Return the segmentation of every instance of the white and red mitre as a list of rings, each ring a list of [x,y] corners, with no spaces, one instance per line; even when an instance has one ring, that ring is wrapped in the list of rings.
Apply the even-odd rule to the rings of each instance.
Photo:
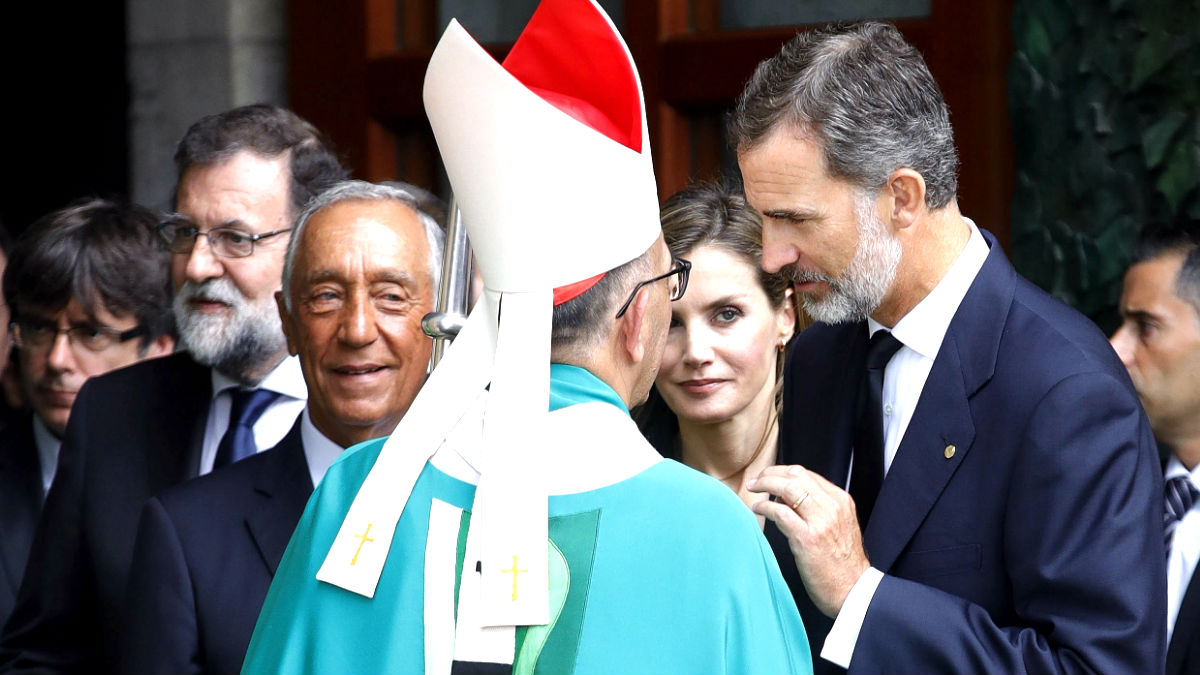
[[[658,203],[641,88],[631,54],[609,18],[593,0],[543,0],[502,65],[497,62],[452,20],[431,57],[424,86],[425,105],[486,289],[462,330],[388,441],[355,499],[317,578],[371,598],[382,571],[396,524],[425,463],[486,387],[489,391],[483,421],[483,450],[475,468],[480,472],[466,548],[478,552],[485,625],[536,625],[548,622],[546,477],[540,473],[539,454],[553,451],[540,436],[548,400],[552,307],[584,293],[607,272],[646,253],[659,235]],[[520,560],[523,592],[514,599],[513,577],[501,570]],[[361,545],[368,530],[373,543]]]

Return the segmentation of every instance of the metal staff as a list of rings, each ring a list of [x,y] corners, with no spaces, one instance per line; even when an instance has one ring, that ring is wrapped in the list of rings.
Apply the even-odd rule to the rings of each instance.
[[[434,312],[424,315],[421,324],[423,331],[434,340],[430,366],[431,372],[440,360],[449,341],[455,338],[465,323],[473,277],[474,266],[467,235],[456,200],[452,196],[448,210],[446,244],[444,249],[442,273]]]

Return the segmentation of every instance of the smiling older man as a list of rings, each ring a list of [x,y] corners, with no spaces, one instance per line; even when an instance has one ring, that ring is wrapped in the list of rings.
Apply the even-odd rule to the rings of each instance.
[[[238,672],[270,581],[311,491],[344,447],[391,433],[425,380],[432,342],[421,332],[420,320],[432,307],[439,276],[443,234],[433,217],[419,211],[415,198],[404,189],[351,181],[336,186],[311,203],[299,220],[285,263],[283,289],[277,296],[289,353],[298,355],[310,393],[307,408],[289,434],[275,448],[170,490],[151,500],[144,509],[132,569],[120,672]]]

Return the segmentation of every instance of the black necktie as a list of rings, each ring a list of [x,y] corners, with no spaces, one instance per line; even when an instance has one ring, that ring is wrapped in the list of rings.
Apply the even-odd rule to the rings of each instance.
[[[257,447],[254,439],[253,426],[265,411],[281,394],[263,389],[249,389],[231,389],[230,423],[218,446],[213,468],[216,469],[256,453]]]
[[[1181,519],[1192,507],[1200,494],[1187,476],[1177,476],[1166,481],[1164,488],[1164,544],[1166,555],[1170,555],[1172,540],[1175,529]]]
[[[856,414],[857,424],[854,441],[854,449],[849,493],[854,500],[860,527],[865,529],[883,480],[884,431],[882,417],[882,392],[885,368],[892,357],[902,345],[888,330],[879,330],[872,337],[868,347],[866,365],[861,383]]]

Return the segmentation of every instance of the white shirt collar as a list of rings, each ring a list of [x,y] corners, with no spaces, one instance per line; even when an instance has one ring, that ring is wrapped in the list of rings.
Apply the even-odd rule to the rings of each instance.
[[[259,384],[257,388],[273,391],[296,400],[307,400],[307,389],[299,361],[298,356],[288,356],[279,363]],[[212,398],[216,399],[219,394],[227,390],[241,386],[238,382],[214,369],[210,369],[212,376]]]
[[[34,438],[39,460],[42,480],[43,496],[47,493],[55,475],[57,467],[57,462],[62,441],[51,433],[37,414],[33,414],[32,417]]]
[[[1167,480],[1179,476],[1187,476],[1196,487],[1200,490],[1200,463],[1189,472],[1176,455],[1172,454],[1168,459],[1164,474],[1164,479]]]
[[[311,479],[314,487],[318,485],[328,469],[345,448],[331,440],[315,427],[311,420],[308,409],[306,406],[301,415],[301,439]]]
[[[935,359],[948,328],[958,308],[982,266],[989,252],[989,247],[977,227],[971,219],[963,217],[970,229],[970,236],[963,250],[942,279],[922,300],[899,320],[891,332],[904,346],[931,360]],[[868,317],[869,330],[871,335],[885,326]]]

